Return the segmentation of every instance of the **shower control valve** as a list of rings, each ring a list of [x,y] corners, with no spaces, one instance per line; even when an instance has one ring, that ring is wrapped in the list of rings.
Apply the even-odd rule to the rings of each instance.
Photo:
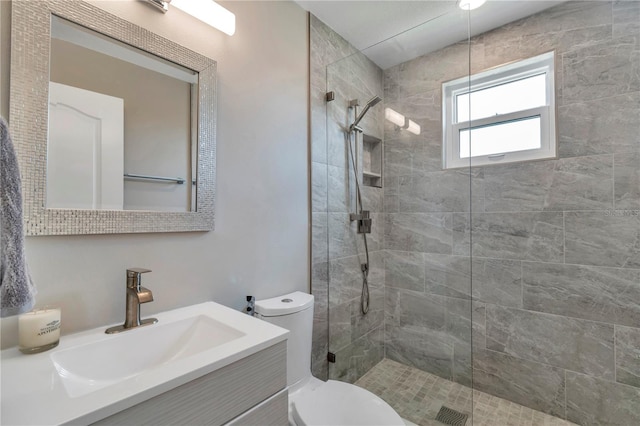
[[[360,214],[350,213],[350,221],[357,221],[357,232],[361,234],[365,233],[371,233],[372,220],[370,217],[370,211],[366,210],[361,210]]]

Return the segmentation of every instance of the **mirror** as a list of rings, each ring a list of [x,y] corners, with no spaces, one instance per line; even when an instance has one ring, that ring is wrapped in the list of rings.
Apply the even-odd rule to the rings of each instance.
[[[197,113],[197,103],[192,110],[191,94],[197,95],[198,74],[193,71],[151,55],[53,15],[51,26],[49,103],[49,132],[47,152],[46,208],[57,208],[177,211],[191,211],[195,193],[191,168],[191,150],[197,151],[197,145],[191,143],[192,119]]]
[[[199,231],[213,229],[215,174],[215,90],[216,62],[82,1],[68,2],[13,2],[10,124],[22,171],[26,235],[52,235],[143,232]]]

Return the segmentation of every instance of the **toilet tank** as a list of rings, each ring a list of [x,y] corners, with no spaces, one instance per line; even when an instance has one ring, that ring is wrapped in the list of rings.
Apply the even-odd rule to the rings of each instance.
[[[312,341],[313,313],[314,296],[303,292],[296,292],[264,300],[255,301],[255,309],[256,317],[286,329],[290,331],[287,343],[287,386],[292,386],[311,374],[310,370]]]

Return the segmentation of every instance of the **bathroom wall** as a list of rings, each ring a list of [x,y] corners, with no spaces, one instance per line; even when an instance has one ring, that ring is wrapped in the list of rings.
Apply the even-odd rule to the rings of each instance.
[[[385,70],[385,101],[392,109],[413,111],[424,131],[419,138],[398,134],[390,127],[385,128],[385,228],[384,232],[387,336],[386,356],[469,385],[471,375],[469,326],[473,323],[473,387],[580,424],[640,424],[640,132],[640,2],[570,2],[471,39],[471,72],[556,50],[556,87],[559,159],[482,167],[467,171],[441,171],[441,83],[467,74],[466,46],[453,46]]]
[[[468,297],[471,289],[469,253],[462,248],[454,253],[453,238],[454,217],[468,217],[470,209],[476,210],[478,203],[477,187],[471,192],[471,181],[468,169],[442,171],[441,82],[468,75],[469,69],[469,48],[472,47],[472,63],[478,47],[465,41],[385,70],[385,105],[421,126],[420,134],[416,135],[389,122],[385,122],[384,237],[385,259],[385,341],[386,357],[466,385],[471,386],[471,302]]]
[[[382,70],[351,46],[341,37],[312,15],[310,23],[311,66],[312,211],[313,233],[312,262],[312,289],[316,299],[314,325],[313,356],[313,373],[318,377],[354,382],[384,357],[384,301],[382,235],[382,189],[361,185],[363,207],[370,211],[373,219],[372,233],[367,235],[370,260],[369,284],[370,292],[370,309],[367,315],[361,314],[360,299],[362,283],[361,265],[366,259],[362,235],[356,234],[356,223],[349,220],[349,213],[355,212],[355,182],[345,130],[355,117],[353,110],[348,109],[349,101],[355,99],[360,102],[359,112],[373,95],[383,95]],[[365,133],[381,139],[383,135],[383,108],[381,104],[371,109],[360,123]],[[358,134],[358,170],[362,172],[362,136]],[[336,354],[336,363],[327,364],[326,358],[328,350]],[[335,99],[329,103],[324,100],[326,91],[334,91]]]
[[[307,96],[308,55],[306,13],[293,2],[223,2],[224,6],[236,14],[237,28],[235,35],[230,37],[173,8],[165,16],[142,1],[96,1],[98,6],[218,61],[218,103],[216,229],[210,232],[193,233],[50,237],[29,237],[26,242],[27,260],[39,292],[38,303],[58,303],[63,309],[63,334],[124,321],[125,269],[134,266],[146,267],[154,271],[144,277],[144,284],[154,292],[154,302],[142,306],[142,317],[161,311],[211,300],[240,309],[248,293],[264,299],[295,290],[309,291],[309,204],[307,153]],[[8,2],[0,2],[2,43],[0,81],[2,89],[0,105],[3,115],[8,111],[8,43],[6,39],[10,16]],[[15,318],[2,319],[2,348],[17,344],[17,322]]]

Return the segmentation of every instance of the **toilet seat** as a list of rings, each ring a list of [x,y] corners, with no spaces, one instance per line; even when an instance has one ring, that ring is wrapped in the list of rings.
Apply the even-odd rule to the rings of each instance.
[[[383,400],[369,391],[354,385],[332,380],[325,382],[310,384],[304,387],[290,396],[291,401],[291,417],[297,426],[331,426],[368,426],[372,425],[389,426],[397,426],[405,424],[398,414]]]

